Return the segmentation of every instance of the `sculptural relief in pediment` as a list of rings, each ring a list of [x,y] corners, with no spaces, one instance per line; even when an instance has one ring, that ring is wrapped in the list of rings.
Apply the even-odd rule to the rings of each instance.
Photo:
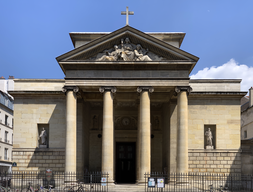
[[[91,58],[91,60],[100,61],[161,61],[165,59],[151,52],[147,49],[145,49],[140,45],[142,44],[135,44],[131,43],[129,38],[125,38],[125,40],[123,39],[121,39],[121,44],[118,45],[114,45],[114,47],[110,49],[105,50],[101,53],[97,54],[95,57]]]

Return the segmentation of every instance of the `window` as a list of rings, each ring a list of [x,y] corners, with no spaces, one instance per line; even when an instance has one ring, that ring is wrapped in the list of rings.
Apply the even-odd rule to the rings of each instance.
[[[12,135],[12,145],[13,143],[13,133]]]
[[[244,138],[247,138],[247,131],[248,130],[244,131]]]
[[[9,132],[5,131],[5,142],[9,141],[7,140],[8,138],[8,133]]]
[[[5,116],[5,124],[7,127],[8,120],[8,116],[6,114]]]
[[[8,148],[5,148],[4,153],[4,160],[8,160]]]

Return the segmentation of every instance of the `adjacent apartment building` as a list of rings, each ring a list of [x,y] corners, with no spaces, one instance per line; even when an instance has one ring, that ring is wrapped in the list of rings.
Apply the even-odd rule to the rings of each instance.
[[[7,80],[1,76],[0,81],[0,172],[5,171],[11,172],[12,162],[12,158],[13,138],[13,97],[8,94],[7,91],[13,89],[13,77],[10,76]]]
[[[244,140],[252,139],[253,137],[253,90],[252,86],[249,90],[249,96],[246,96],[241,99],[241,139]]]

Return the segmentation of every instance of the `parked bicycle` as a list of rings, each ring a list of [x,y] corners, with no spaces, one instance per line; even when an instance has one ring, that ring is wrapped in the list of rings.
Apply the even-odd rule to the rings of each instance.
[[[64,191],[69,192],[81,192],[88,191],[88,188],[83,186],[83,182],[78,182],[77,184],[73,184],[70,186],[68,186],[64,187]]]
[[[213,188],[213,184],[209,185],[209,190],[207,191],[211,192],[214,192]]]
[[[11,191],[10,187],[4,188],[6,187],[0,186],[0,192],[11,192]]]
[[[35,190],[32,188],[31,184],[33,184],[30,182],[28,183],[28,187],[27,188],[22,189],[22,192],[35,192]],[[37,191],[37,190],[36,191]]]
[[[51,192],[52,190],[53,185],[52,187],[52,185],[48,185],[48,189],[39,184],[37,184],[38,188],[37,186],[38,190],[38,192]]]

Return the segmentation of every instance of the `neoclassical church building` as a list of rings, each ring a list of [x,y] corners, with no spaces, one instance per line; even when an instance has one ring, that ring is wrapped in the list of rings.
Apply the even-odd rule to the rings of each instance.
[[[223,80],[219,79],[199,80],[191,80],[189,76],[199,58],[179,48],[186,33],[145,33],[127,25],[111,33],[96,33],[76,32],[70,34],[74,49],[56,58],[65,75],[65,79],[14,79],[14,91],[10,92],[14,99],[14,128],[13,161],[17,163],[17,167],[13,167],[13,171],[44,171],[49,168],[55,171],[75,172],[80,171],[101,171],[109,173],[109,182],[143,182],[145,172],[158,171],[185,173],[190,172],[241,173],[240,128],[240,100],[246,93],[240,91],[240,80]]]

